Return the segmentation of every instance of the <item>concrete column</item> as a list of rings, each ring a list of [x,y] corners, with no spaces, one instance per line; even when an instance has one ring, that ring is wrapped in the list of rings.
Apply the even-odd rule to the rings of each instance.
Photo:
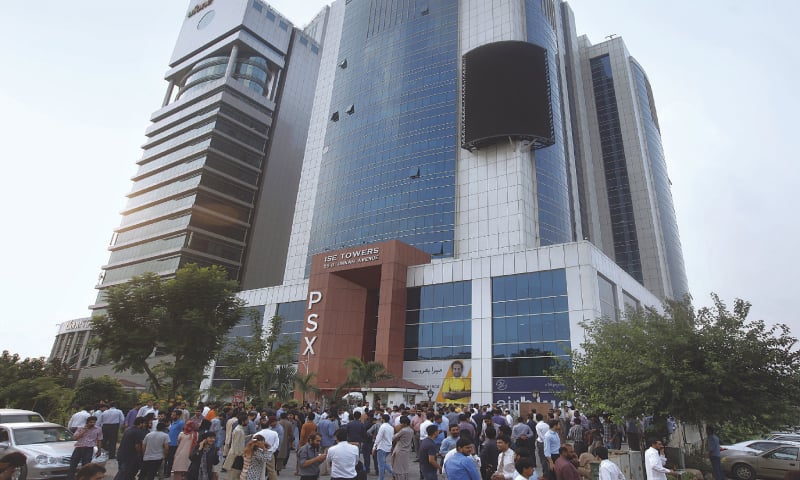
[[[472,354],[471,358],[472,380],[472,394],[471,401],[483,404],[493,402],[492,342],[491,277],[485,276],[472,279]]]
[[[270,82],[269,87],[270,88],[269,97],[270,100],[275,101],[276,96],[280,79],[283,73],[283,69],[278,69],[274,76],[274,79]]]
[[[162,103],[162,107],[163,107],[167,106],[170,102],[175,85],[175,84],[174,80],[170,80],[169,83],[168,87],[166,91],[165,96]]]
[[[234,45],[232,48],[228,63],[226,69],[225,78],[233,78],[234,73],[236,65],[238,54],[238,45]]]

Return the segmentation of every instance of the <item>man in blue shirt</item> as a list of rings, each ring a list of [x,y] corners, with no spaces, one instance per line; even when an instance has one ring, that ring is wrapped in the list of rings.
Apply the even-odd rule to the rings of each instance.
[[[725,476],[722,470],[721,463],[720,439],[716,434],[711,426],[707,426],[708,442],[708,454],[712,467],[715,480],[725,480]]]
[[[138,412],[141,406],[141,402],[137,402],[134,407],[129,410],[125,418],[126,429],[133,428],[135,420],[138,416]]]
[[[321,454],[327,453],[327,450],[336,443],[335,435],[336,429],[337,431],[336,415],[331,412],[327,417],[320,420],[317,429],[322,438],[321,443]],[[324,476],[329,475],[328,462],[322,462],[320,475]]]
[[[457,452],[445,463],[444,469],[448,480],[481,480],[480,472],[471,456],[473,445],[471,440],[467,438],[460,438],[456,444],[456,448]]]
[[[457,448],[457,442],[459,438],[460,430],[459,425],[451,425],[449,431],[449,436],[443,440],[440,446],[440,455],[443,456],[447,454],[451,449]]]
[[[436,443],[437,448],[440,448],[446,434],[447,434],[449,425],[446,425],[444,419],[441,414],[436,414],[435,417],[434,425],[436,425],[439,431],[438,436],[434,439],[435,445]]]
[[[169,438],[169,450],[164,462],[163,478],[166,478],[170,477],[174,460],[175,454],[178,444],[178,436],[183,430],[185,423],[183,419],[183,411],[176,409],[171,412],[170,418],[171,422],[169,428],[168,434]]]
[[[561,445],[559,433],[560,429],[560,421],[553,419],[548,421],[549,430],[545,436],[543,448],[545,457],[550,467],[550,471],[554,471],[556,461],[560,455],[559,452]]]

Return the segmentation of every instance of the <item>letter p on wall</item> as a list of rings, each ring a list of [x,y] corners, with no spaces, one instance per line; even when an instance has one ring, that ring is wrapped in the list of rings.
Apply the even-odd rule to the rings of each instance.
[[[309,293],[309,298],[308,307],[306,307],[310,310],[314,304],[319,303],[322,299],[322,293],[319,291],[312,291],[310,292]]]

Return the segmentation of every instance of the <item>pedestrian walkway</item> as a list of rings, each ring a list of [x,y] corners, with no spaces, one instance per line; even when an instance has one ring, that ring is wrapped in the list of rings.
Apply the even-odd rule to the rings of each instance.
[[[300,476],[294,476],[296,461],[295,451],[292,451],[286,468],[282,469],[278,477],[281,480],[299,480]],[[118,471],[117,460],[108,460],[105,465],[107,471],[105,477],[108,480],[112,480]],[[219,476],[219,480],[239,480],[237,479],[229,479],[226,472],[220,472]],[[412,461],[408,462],[411,466],[409,468],[412,473],[418,469],[417,463]],[[372,473],[369,477],[377,478],[377,473]],[[321,476],[320,478],[324,480],[330,478],[329,476]],[[391,480],[391,476],[387,474],[385,480]],[[370,466],[374,469],[376,468],[374,464]],[[415,478],[412,474],[411,479]]]

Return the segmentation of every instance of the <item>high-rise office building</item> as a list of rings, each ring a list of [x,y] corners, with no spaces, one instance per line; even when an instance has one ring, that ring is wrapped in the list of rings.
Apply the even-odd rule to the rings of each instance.
[[[586,231],[588,237],[632,276],[660,297],[679,298],[688,293],[688,288],[676,218],[652,89],[643,68],[629,53],[621,38],[615,38],[598,45],[591,45],[586,37],[579,37],[578,42],[581,82],[585,101],[576,104],[573,127],[577,143],[583,143],[586,153],[582,163],[593,163],[582,180],[583,216],[587,219],[597,215]]]
[[[352,355],[382,362],[394,374],[430,389],[439,401],[515,401],[539,391],[540,399],[556,398],[545,371],[581,343],[583,320],[605,316],[614,319],[628,308],[658,305],[661,299],[686,294],[682,255],[652,92],[643,71],[618,38],[595,46],[576,34],[573,13],[566,3],[550,0],[484,2],[480,0],[351,0],[332,3],[283,282],[281,286],[245,291],[241,295],[267,317],[282,315],[285,338],[297,341],[300,368],[317,372],[318,386],[330,391],[344,379],[343,359]],[[228,382],[223,364],[216,366],[215,383]],[[460,397],[447,390],[466,389]]]
[[[582,321],[603,316],[615,318],[626,310],[686,293],[686,279],[653,95],[643,70],[617,38],[594,46],[577,34],[570,6],[556,0],[337,0],[301,32],[260,0],[221,2],[192,0],[166,77],[169,83],[162,108],[154,114],[145,149],[100,289],[149,270],[167,276],[184,263],[221,264],[244,285],[243,298],[266,318],[283,316],[283,338],[297,340],[300,370],[315,371],[320,389],[331,392],[345,378],[344,357],[382,361],[391,373],[430,389],[439,401],[499,402],[528,398],[536,390],[544,400],[556,398],[546,370],[581,344]],[[224,365],[216,365],[212,382],[231,382]]]
[[[306,137],[327,14],[326,8],[303,32],[269,6],[258,1],[217,2],[206,0],[190,2],[165,78],[168,84],[161,107],[154,113],[121,222],[111,239],[109,264],[103,266],[96,308],[103,307],[102,290],[149,271],[168,277],[187,262],[221,265],[246,288],[280,284]]]

